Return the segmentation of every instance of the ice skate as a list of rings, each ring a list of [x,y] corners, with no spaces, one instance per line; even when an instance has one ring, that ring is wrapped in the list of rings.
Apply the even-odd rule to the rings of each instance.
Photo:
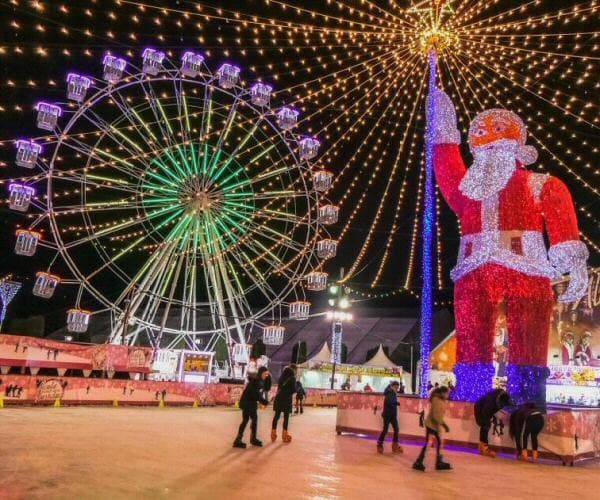
[[[436,470],[451,470],[452,466],[448,463],[443,461],[443,459],[442,455],[438,455],[435,466]]]
[[[424,464],[423,462],[423,458],[420,457],[413,463],[412,468],[414,469],[423,472],[425,472],[426,469]]]
[[[379,454],[383,454],[384,450],[384,448],[383,443],[377,443],[377,451]]]
[[[233,444],[233,447],[236,448],[244,449],[248,446],[242,441],[242,438],[238,436],[235,440]]]
[[[526,449],[522,450],[520,454],[517,455],[517,460],[525,462],[529,461],[528,460],[528,454]]]
[[[261,441],[255,437],[252,437],[252,438],[250,442],[252,446],[258,447],[262,447],[263,445],[262,441]]]
[[[290,443],[292,440],[292,436],[285,430],[284,429],[282,436],[282,441],[285,443]]]
[[[533,463],[537,463],[538,462],[539,454],[537,450],[533,450],[532,452],[532,456],[531,458]]]
[[[398,443],[392,443],[392,452],[395,453],[403,453],[403,449],[401,445]]]
[[[271,441],[274,442],[277,440],[277,431],[274,429],[272,429],[271,434]]]
[[[478,447],[479,453],[480,455],[492,458],[496,458],[496,453],[492,450],[490,450],[488,445],[485,443],[480,442]]]

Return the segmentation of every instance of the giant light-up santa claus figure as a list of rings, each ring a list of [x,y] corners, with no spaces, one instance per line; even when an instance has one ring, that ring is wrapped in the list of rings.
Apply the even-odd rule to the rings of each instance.
[[[428,100],[428,120],[432,121],[433,161],[437,181],[443,196],[460,221],[461,237],[457,266],[450,272],[455,284],[455,306],[457,349],[455,372],[457,379],[456,399],[473,401],[492,388],[494,372],[492,361],[494,333],[499,303],[505,302],[510,350],[507,371],[507,390],[516,402],[536,400],[541,403],[545,398],[545,380],[548,376],[547,361],[549,325],[554,300],[551,285],[551,279],[570,273],[570,284],[559,300],[570,303],[583,296],[587,287],[587,247],[580,241],[575,212],[571,197],[565,185],[553,176],[527,171],[524,167],[538,160],[535,148],[526,144],[527,130],[521,119],[515,113],[502,109],[490,109],[475,116],[469,128],[468,140],[474,163],[467,170],[459,149],[460,138],[454,106],[448,95],[435,88]],[[543,234],[547,235],[550,247],[546,248]]]

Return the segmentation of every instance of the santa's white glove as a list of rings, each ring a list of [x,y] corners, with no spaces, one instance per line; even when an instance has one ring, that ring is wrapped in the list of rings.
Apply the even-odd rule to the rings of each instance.
[[[455,108],[449,96],[442,90],[436,88],[428,94],[426,105],[426,114],[427,126],[432,128],[433,140],[433,144],[460,144],[460,133],[457,127],[457,120]]]
[[[576,302],[584,296],[588,287],[588,281],[587,260],[589,256],[588,250],[584,243],[580,241],[572,240],[553,245],[549,250],[548,255],[550,262],[560,273],[564,274],[568,273],[570,278],[569,283],[565,292],[559,296],[558,301],[565,303]]]

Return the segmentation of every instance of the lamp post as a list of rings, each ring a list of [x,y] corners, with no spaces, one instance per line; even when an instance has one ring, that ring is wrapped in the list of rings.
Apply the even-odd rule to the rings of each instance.
[[[343,326],[343,320],[352,320],[352,315],[346,311],[350,305],[350,301],[345,293],[342,283],[344,275],[344,268],[341,268],[339,281],[329,287],[330,296],[328,303],[331,308],[327,313],[327,318],[331,320],[332,345],[331,354],[332,369],[331,382],[330,388],[334,390],[336,368],[337,364],[341,363]]]

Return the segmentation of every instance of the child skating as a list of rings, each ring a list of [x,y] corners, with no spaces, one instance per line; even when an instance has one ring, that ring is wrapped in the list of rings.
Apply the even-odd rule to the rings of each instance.
[[[436,448],[436,462],[435,466],[436,470],[447,470],[452,469],[451,465],[444,461],[440,452],[441,442],[440,433],[442,429],[449,433],[449,428],[444,419],[449,392],[448,387],[442,386],[433,390],[430,397],[430,405],[428,413],[424,423],[426,428],[425,443],[417,459],[413,464],[413,468],[420,471],[425,471],[424,461],[427,450],[430,437],[435,438]]]
[[[390,425],[392,426],[393,432],[392,451],[395,453],[401,453],[404,451],[398,442],[399,428],[397,414],[397,408],[399,405],[397,398],[397,394],[400,386],[399,382],[395,381],[391,381],[384,391],[384,400],[382,416],[383,422],[383,428],[378,440],[377,447],[377,451],[382,454],[384,450],[383,444]]]

